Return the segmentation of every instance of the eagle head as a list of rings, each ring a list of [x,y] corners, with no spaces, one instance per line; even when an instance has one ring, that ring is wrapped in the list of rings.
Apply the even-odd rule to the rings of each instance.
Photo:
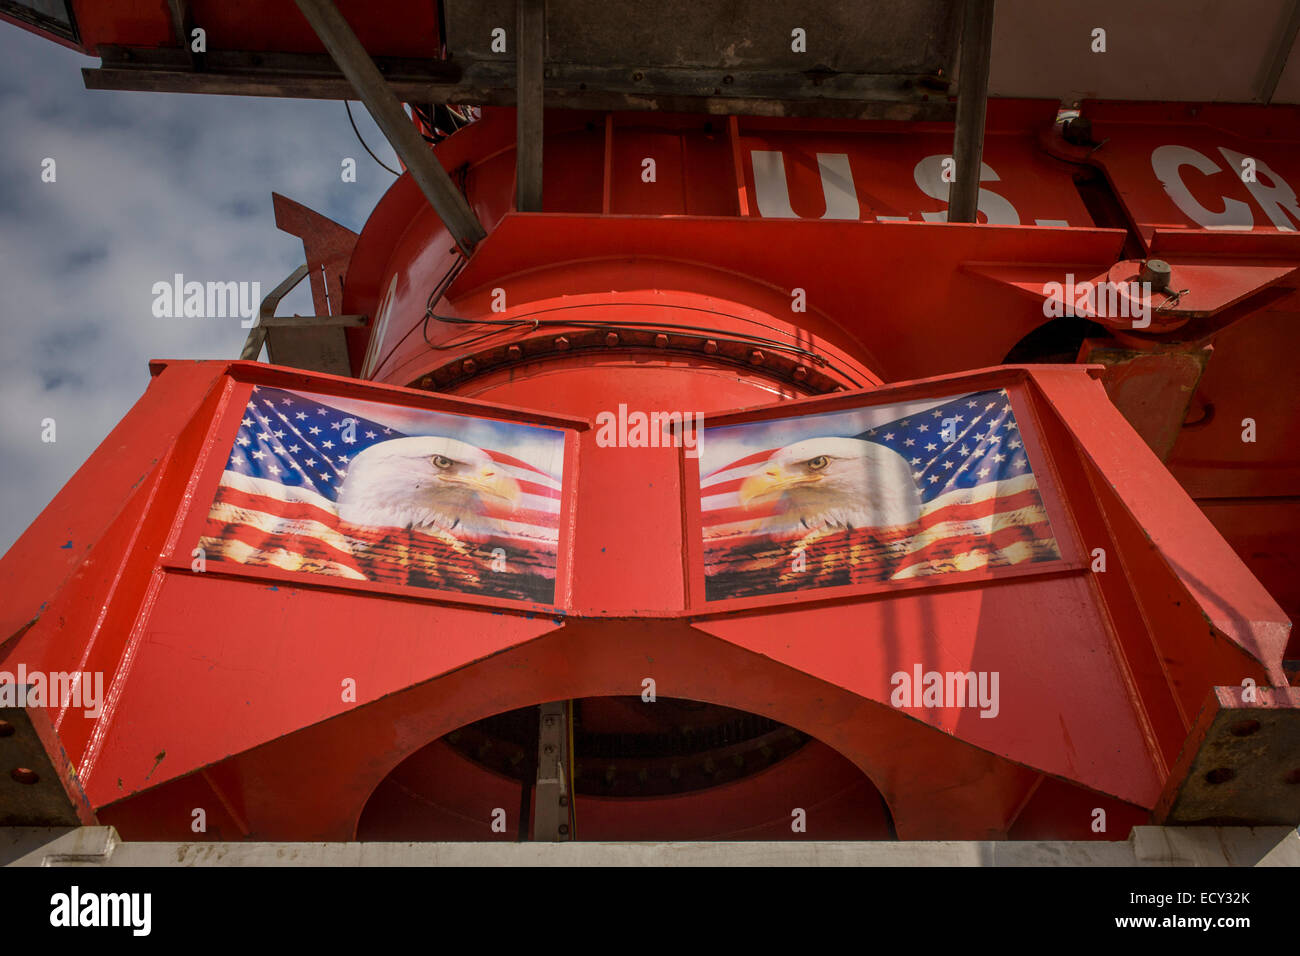
[[[780,448],[743,480],[738,493],[742,506],[753,508],[777,504],[783,519],[809,528],[829,527],[856,528],[890,527],[910,524],[920,517],[921,499],[907,461],[892,450],[872,442],[842,437],[811,438]]]
[[[418,436],[380,442],[362,451],[351,462],[338,499],[338,513],[343,520],[356,525],[421,529],[462,527],[470,531],[493,531],[499,527],[491,515],[509,513],[517,506],[521,493],[518,483],[481,449],[460,440],[446,437]]]

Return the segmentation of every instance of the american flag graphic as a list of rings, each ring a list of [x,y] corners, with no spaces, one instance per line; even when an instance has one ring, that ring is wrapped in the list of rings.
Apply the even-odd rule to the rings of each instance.
[[[371,402],[331,400],[326,396],[255,386],[228,455],[201,541],[207,559],[348,578],[497,596],[550,604],[554,601],[561,495],[562,434],[549,429],[530,429],[542,436],[530,445],[531,451],[550,442],[553,450],[538,465],[496,448],[474,447],[497,475],[519,493],[508,509],[479,502],[452,526],[413,526],[399,519],[378,524],[355,524],[341,518],[339,503],[355,460],[366,451],[400,439],[476,429],[490,435],[494,424],[503,436],[528,432],[531,426],[509,425]],[[398,506],[403,488],[388,484],[377,490],[376,507]],[[398,421],[411,424],[407,431],[392,427]]]
[[[724,454],[759,447],[701,471],[701,504],[705,549],[706,599],[711,600],[875,581],[900,580],[987,567],[1002,567],[1058,559],[1060,555],[1006,390],[995,389],[923,403],[871,409],[872,427],[846,429],[844,414],[835,415],[837,431],[828,431],[827,416],[728,427],[729,439],[705,430],[705,450]],[[890,451],[869,453],[865,486],[898,501],[913,503],[915,517],[906,522],[872,527],[810,524],[790,519],[788,496],[745,506],[741,492],[746,479],[769,468],[798,437],[801,457],[819,465],[817,441],[842,441],[831,434]],[[791,424],[805,429],[792,435]]]

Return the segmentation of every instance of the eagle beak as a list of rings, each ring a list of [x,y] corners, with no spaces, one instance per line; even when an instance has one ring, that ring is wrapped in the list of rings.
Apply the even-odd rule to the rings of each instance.
[[[779,495],[792,485],[804,483],[807,479],[800,478],[789,474],[782,469],[780,465],[771,465],[743,480],[738,492],[739,501],[743,506]]]
[[[478,490],[482,495],[507,501],[512,511],[520,500],[521,490],[517,482],[494,466],[484,466],[474,475],[466,479],[466,483]]]

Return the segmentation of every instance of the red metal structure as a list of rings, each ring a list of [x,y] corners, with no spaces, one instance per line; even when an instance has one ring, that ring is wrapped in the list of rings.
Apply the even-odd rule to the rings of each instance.
[[[557,66],[536,144],[490,80],[491,56],[455,44],[463,9],[339,2],[340,10],[372,56],[426,61],[387,69],[395,93],[442,82],[482,117],[450,133],[418,110],[415,119],[485,238],[466,241],[410,171],[385,194],[359,235],[278,196],[277,224],[303,239],[317,315],[314,325],[264,323],[272,362],[155,362],[150,389],[0,563],[0,671],[104,673],[103,713],[65,706],[30,712],[12,736],[39,781],[0,780],[10,819],[98,818],[131,839],[194,839],[193,810],[205,809],[208,839],[1119,839],[1135,824],[1300,822],[1300,690],[1295,687],[1299,462],[1291,439],[1300,422],[1288,365],[1300,344],[1300,121],[1296,105],[1085,102],[1069,124],[1051,99],[991,98],[984,123],[977,223],[946,222],[953,127],[946,90],[924,85],[872,109],[788,97],[761,117],[719,94],[669,90],[675,111],[615,109]],[[304,393],[337,409],[376,409],[544,431],[557,443],[554,564],[542,600],[462,583],[449,561],[399,576],[321,574],[323,558],[262,541],[212,553],[239,482],[227,477],[266,397]],[[950,556],[930,575],[867,574],[856,556],[843,576],[813,535],[775,562],[823,561],[824,584],[713,591],[707,442],[791,421],[925,407],[989,392],[1002,396],[1052,550],[1023,561],[995,528],[977,560]],[[73,4],[65,41],[105,59],[90,86],[333,96],[343,79],[318,66],[323,44],[292,4],[256,18],[240,4]],[[697,458],[683,441],[608,443],[601,422],[627,411],[704,417],[706,448]],[[900,673],[997,673],[1001,700],[983,709],[898,694]],[[1074,290],[1149,278],[1163,267],[1169,279],[1137,291],[1120,315]],[[174,40],[197,24],[207,30],[206,60],[193,63]],[[535,173],[545,185],[539,209],[519,211],[520,181]]]

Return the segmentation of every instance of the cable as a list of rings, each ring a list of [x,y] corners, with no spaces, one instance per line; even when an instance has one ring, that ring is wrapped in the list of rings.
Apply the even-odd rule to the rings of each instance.
[[[369,155],[381,166],[394,175],[400,177],[401,173],[393,169],[386,164],[371,150],[362,137],[357,127],[350,109],[350,105],[348,101],[344,100],[346,111],[354,133],[357,139]]]

